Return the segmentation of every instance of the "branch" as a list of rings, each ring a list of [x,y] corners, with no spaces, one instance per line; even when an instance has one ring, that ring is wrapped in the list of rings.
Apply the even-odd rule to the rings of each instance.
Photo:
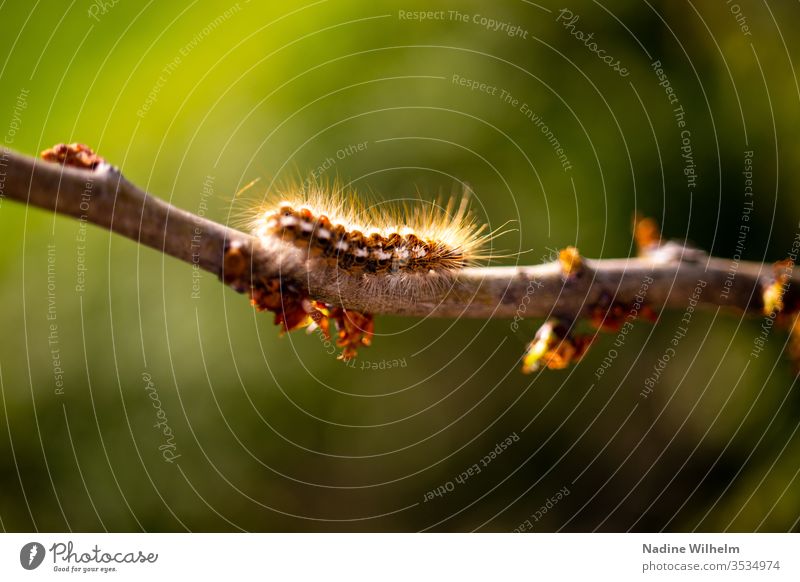
[[[310,265],[294,246],[280,242],[265,243],[248,234],[189,213],[148,194],[124,178],[118,169],[104,162],[84,146],[59,146],[43,154],[47,162],[5,150],[0,158],[0,198],[5,197],[96,224],[186,262],[195,264],[240,291],[253,293],[270,281],[280,280],[280,293],[287,289],[333,307],[365,313],[419,316],[489,318],[544,318],[554,316],[566,321],[597,316],[597,310],[635,303],[645,280],[653,279],[647,287],[646,302],[651,309],[685,309],[700,280],[706,283],[696,302],[700,308],[726,307],[755,315],[765,311],[765,292],[778,281],[784,284],[780,299],[797,306],[796,275],[790,271],[781,282],[771,265],[718,258],[673,243],[652,245],[648,252],[637,258],[590,260],[576,256],[573,266],[560,261],[532,266],[469,268],[459,272],[453,279],[413,296],[377,292],[360,278],[331,266]]]

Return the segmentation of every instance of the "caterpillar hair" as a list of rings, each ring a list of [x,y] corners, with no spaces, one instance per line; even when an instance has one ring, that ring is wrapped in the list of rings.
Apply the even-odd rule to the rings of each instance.
[[[353,276],[360,276],[373,283],[382,280],[396,283],[414,281],[445,280],[463,268],[483,263],[496,256],[489,253],[489,243],[500,233],[489,233],[486,225],[478,222],[469,208],[469,197],[466,192],[460,199],[452,198],[445,203],[417,200],[400,204],[386,203],[369,204],[354,191],[335,185],[307,184],[301,187],[285,187],[269,197],[276,201],[261,207],[254,212],[250,224],[252,232],[263,240],[280,240],[291,243],[305,253],[308,261],[324,261]]]

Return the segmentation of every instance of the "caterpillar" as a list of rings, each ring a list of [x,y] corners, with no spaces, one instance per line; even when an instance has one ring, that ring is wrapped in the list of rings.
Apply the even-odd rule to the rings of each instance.
[[[488,233],[488,227],[478,222],[469,209],[469,198],[466,192],[459,200],[452,198],[445,204],[419,201],[401,204],[368,204],[354,191],[334,185],[307,183],[302,187],[288,187],[270,197],[277,202],[264,205],[251,212],[250,226],[251,232],[265,243],[279,241],[291,244],[302,251],[308,261],[323,261],[350,276],[359,278],[371,294],[422,294],[450,281],[459,270],[492,258],[488,243],[500,233]],[[311,330],[319,327],[328,338],[331,326],[335,324],[337,345],[343,348],[340,359],[348,360],[354,357],[358,348],[370,345],[374,331],[373,316],[328,305],[310,298],[278,281],[273,281],[264,288],[251,290],[251,300],[257,308],[275,311],[276,322],[286,331],[306,326]]]
[[[400,276],[405,279],[433,275],[449,275],[465,267],[474,265],[493,256],[487,250],[488,244],[497,234],[487,233],[487,225],[479,223],[469,209],[469,197],[466,193],[461,199],[451,198],[446,204],[419,201],[397,205],[367,204],[353,191],[339,187],[313,184],[302,188],[288,188],[280,192],[279,202],[262,208],[252,221],[252,232],[261,239],[275,238],[291,243],[306,253],[309,260],[323,260],[350,274],[367,278]]]

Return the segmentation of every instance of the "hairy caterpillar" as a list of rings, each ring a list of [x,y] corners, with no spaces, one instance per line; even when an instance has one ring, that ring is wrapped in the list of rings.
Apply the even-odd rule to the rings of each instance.
[[[290,243],[304,253],[306,260],[324,262],[349,276],[356,277],[370,293],[381,295],[404,294],[419,295],[448,283],[459,270],[491,258],[488,243],[498,234],[488,232],[487,226],[478,222],[470,211],[466,193],[458,202],[453,198],[445,204],[418,201],[396,205],[366,204],[355,192],[333,185],[306,184],[303,188],[287,187],[272,197],[277,202],[264,205],[252,212],[249,225],[253,234],[266,243],[277,242]],[[358,348],[370,345],[374,327],[372,316],[324,304],[287,287],[280,281],[273,281],[264,289],[252,289],[250,298],[256,307],[275,311],[277,323],[287,330],[308,326],[311,330],[319,326],[328,338],[333,323],[337,331],[336,342],[343,350],[340,358],[346,360],[354,357]]]
[[[476,264],[492,257],[487,250],[488,244],[497,234],[487,233],[487,226],[478,222],[468,208],[469,197],[465,194],[459,202],[453,197],[445,204],[417,201],[400,205],[366,204],[352,191],[333,186],[310,185],[304,188],[289,188],[280,192],[280,202],[259,209],[251,224],[252,232],[261,239],[276,238],[293,244],[307,254],[308,259],[325,261],[350,274],[370,279],[386,277],[407,282],[437,276],[447,276],[462,268]]]

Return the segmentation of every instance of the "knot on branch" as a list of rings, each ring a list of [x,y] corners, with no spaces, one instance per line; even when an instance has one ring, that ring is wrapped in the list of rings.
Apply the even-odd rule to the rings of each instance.
[[[91,148],[84,144],[78,143],[70,144],[58,144],[40,153],[41,158],[46,161],[76,168],[90,170],[96,170],[98,166],[105,163],[105,160],[94,152]]]
[[[557,318],[552,318],[544,323],[538,330],[533,340],[528,346],[523,358],[522,372],[528,374],[536,371],[543,367],[551,369],[563,369],[580,360],[586,352],[593,338],[591,335],[582,334],[578,335],[571,332],[571,322]]]
[[[654,219],[643,216],[637,213],[634,217],[633,222],[633,233],[639,256],[646,256],[651,252],[661,246],[661,233],[657,223]]]
[[[570,279],[578,276],[581,272],[585,270],[586,266],[577,248],[573,246],[569,246],[559,252],[558,260],[565,278]]]
[[[604,332],[618,332],[626,323],[630,323],[639,318],[651,323],[657,321],[657,314],[653,307],[646,303],[644,295],[649,287],[648,281],[643,281],[640,289],[643,289],[633,302],[628,303],[613,300],[607,292],[603,292],[597,303],[589,309],[589,321],[597,329]]]
[[[783,312],[786,308],[785,297],[790,285],[794,266],[794,261],[790,258],[773,263],[773,280],[766,285],[762,292],[763,308],[765,316],[774,316]]]

